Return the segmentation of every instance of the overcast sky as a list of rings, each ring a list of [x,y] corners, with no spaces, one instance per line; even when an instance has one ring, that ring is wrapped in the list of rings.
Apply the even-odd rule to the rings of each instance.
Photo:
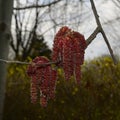
[[[64,18],[68,21],[66,23],[66,20],[63,24],[56,27],[56,33],[59,29],[59,28],[65,25],[69,26],[70,28],[83,34],[85,36],[86,40],[94,30],[95,30],[96,26],[95,20],[93,14],[89,0],[84,0],[82,7],[82,16],[81,13],[79,14],[78,10],[81,10],[81,8],[79,9],[75,9],[75,6],[79,7],[78,3],[75,1],[79,1],[77,0],[69,0],[70,2],[70,3],[67,8],[67,15],[64,14],[64,12],[63,8],[61,8],[56,11],[52,14],[53,18],[55,13],[57,17],[57,14],[60,14],[63,18],[67,16],[67,18]],[[112,1],[113,0],[94,0],[100,18],[101,24],[102,22],[103,27],[111,45],[114,50],[118,51],[118,49],[116,50],[115,48],[120,47],[119,45],[116,47],[115,41],[118,41],[120,44],[119,40],[119,25],[120,27],[119,21],[113,20],[116,19],[118,16],[119,18],[119,13],[120,11]],[[108,54],[109,54],[108,48],[107,47],[101,34],[98,34],[94,41],[90,44],[86,50],[85,57],[86,59],[90,59],[101,55]],[[53,23],[49,22],[43,22],[40,26],[39,32],[44,33],[45,33],[44,36],[47,43],[52,50],[53,41],[54,37],[54,30],[52,29],[48,30],[53,26]],[[70,22],[73,23],[76,21],[76,22],[80,21],[79,27],[74,24],[71,25]],[[43,21],[48,19],[48,17],[46,14],[43,19]],[[34,22],[34,19],[31,19],[30,27],[32,26],[32,22]],[[30,16],[34,16],[34,11],[29,11],[33,14]],[[22,3],[25,4],[25,0],[21,0]],[[58,19],[55,21],[59,23],[61,21]],[[42,10],[44,11],[45,11],[48,9],[46,8]],[[63,9],[63,13],[61,14],[61,12]],[[43,3],[43,1],[41,0],[41,3]],[[60,4],[62,7],[62,2]],[[44,3],[47,3],[45,0]],[[77,18],[76,16],[78,16],[78,20]],[[41,10],[41,15],[42,13],[42,11]],[[64,2],[64,0],[63,0],[63,4]],[[71,16],[71,14],[72,15],[72,19]],[[56,8],[51,8],[54,9]],[[74,19],[72,20],[73,17]],[[29,0],[31,1],[33,0]],[[28,13],[29,15],[29,12]],[[114,22],[111,22],[112,21]],[[45,32],[46,31],[48,32]]]

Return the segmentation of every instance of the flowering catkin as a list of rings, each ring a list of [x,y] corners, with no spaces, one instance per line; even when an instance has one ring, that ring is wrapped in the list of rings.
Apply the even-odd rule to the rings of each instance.
[[[72,30],[65,26],[59,30],[54,39],[53,50],[52,56],[52,60],[58,67],[62,67],[64,71],[65,78],[67,81],[72,77],[70,76],[74,76],[76,81],[79,85],[81,77],[81,65],[83,64],[84,60],[84,53],[86,46],[86,42],[84,38],[84,36],[77,32]],[[57,71],[52,69],[51,65],[49,64],[45,64],[50,62],[47,58],[43,57],[37,57],[32,61],[31,65],[28,66],[27,73],[31,78],[31,101],[32,103],[36,103],[38,98],[38,93],[40,93],[40,102],[41,106],[46,107],[49,99],[53,99],[55,96],[56,81],[57,75]]]
[[[27,73],[31,78],[31,101],[32,103],[36,103],[37,101],[37,97],[39,92],[40,94],[40,102],[41,106],[46,107],[47,105],[47,103],[49,99],[53,99],[55,95],[55,88],[56,82],[57,72],[55,70],[54,71],[50,65],[42,66],[44,64],[49,62],[49,60],[47,58],[43,57],[35,57],[37,58],[33,59],[32,64],[28,66]]]
[[[86,46],[86,42],[84,38],[84,36],[77,32],[73,31],[67,27],[65,26],[61,28],[56,35],[54,39],[53,51],[52,58],[53,61],[59,61],[59,60],[61,61],[59,65],[61,68],[62,66],[64,71],[65,77],[65,79],[67,80],[71,79],[69,78],[74,75],[77,83],[81,82],[80,81],[81,75],[81,65],[83,64],[84,58],[84,53]]]

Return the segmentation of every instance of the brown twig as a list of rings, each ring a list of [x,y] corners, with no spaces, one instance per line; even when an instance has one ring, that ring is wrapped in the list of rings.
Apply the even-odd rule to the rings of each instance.
[[[0,59],[0,62],[8,63],[8,64],[12,63],[17,64],[30,65],[32,63],[18,61],[12,61],[8,60]]]
[[[16,64],[27,65],[31,65],[32,63],[32,62],[28,62],[16,61],[12,61],[8,60],[0,59],[0,62],[3,62],[9,64],[13,63]],[[56,65],[60,63],[62,61],[58,60],[60,61],[53,61],[55,62],[51,61],[47,63],[42,64],[36,63],[38,64],[34,63],[32,64],[34,64],[39,67],[43,67],[48,66],[52,64],[56,64]]]
[[[94,32],[90,35],[88,39],[86,40],[87,46],[95,39],[97,35],[100,31],[99,27],[97,27]]]
[[[46,63],[42,64],[36,63],[38,64],[34,64],[39,67],[44,67],[48,66],[52,64],[55,64],[56,65],[60,63],[60,61],[56,61],[54,62],[53,61]]]
[[[113,53],[113,51],[110,45],[107,37],[103,29],[99,19],[99,15],[98,14],[93,0],[90,0],[92,9],[94,14],[97,25],[97,28],[96,29],[90,36],[87,40],[87,45],[89,45],[99,32],[101,33],[109,50],[110,53],[113,60],[114,64],[117,64],[117,61]]]

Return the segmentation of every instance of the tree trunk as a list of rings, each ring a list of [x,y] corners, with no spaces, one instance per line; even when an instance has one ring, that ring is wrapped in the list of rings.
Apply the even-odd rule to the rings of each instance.
[[[10,36],[10,28],[11,24],[12,12],[13,4],[13,0],[0,0],[0,59],[7,59],[9,46]],[[5,93],[6,76],[6,64],[2,62],[0,62],[0,120],[2,120],[3,112],[4,103]]]

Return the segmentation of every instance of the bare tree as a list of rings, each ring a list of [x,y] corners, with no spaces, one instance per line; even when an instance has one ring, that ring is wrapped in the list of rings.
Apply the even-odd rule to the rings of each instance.
[[[25,15],[23,16],[27,16],[29,10],[31,14],[33,12],[37,9],[35,8],[37,8],[39,12],[38,18],[38,22],[37,29],[36,28],[37,33],[44,35],[45,39],[48,43],[51,48],[52,48],[52,42],[55,34],[58,29],[62,26],[66,25],[72,28],[73,29],[77,30],[84,34],[86,38],[93,32],[96,26],[93,14],[92,15],[92,10],[90,7],[90,1],[76,0],[77,1],[71,0],[62,0],[42,1],[38,0],[38,3],[37,5],[36,2],[37,0],[26,0],[25,4],[20,1],[22,0],[19,0],[19,4],[20,3],[18,6],[14,6],[14,11],[19,11],[21,17],[24,12]],[[117,45],[119,44],[113,44],[114,42],[114,38],[119,39],[119,35],[120,34],[116,35],[118,31],[119,27],[115,25],[112,25],[116,22],[113,21],[118,21],[120,16],[118,15],[119,11],[119,2],[118,0],[116,1],[112,0],[112,1],[105,0],[107,1],[102,0],[100,1],[94,1],[96,2],[96,6],[101,19],[101,23],[105,29],[107,35],[110,40],[111,43],[112,41],[112,48],[113,46],[113,45]],[[113,7],[116,7],[116,11],[115,13],[113,8],[114,16],[115,15],[119,16],[117,18],[113,17],[113,19],[108,16],[111,16],[113,13],[109,14],[106,13],[107,10],[105,12],[101,9],[106,9],[103,4],[107,5],[112,4]],[[35,13],[34,13],[29,16],[29,21],[30,19],[31,23],[34,23],[35,19]],[[111,10],[111,5],[109,8],[109,6],[106,8]],[[108,29],[109,29],[109,33],[107,32],[106,31]],[[30,29],[26,31],[31,31],[31,29]],[[114,30],[116,32],[113,34]],[[114,28],[115,30],[112,29]]]
[[[62,3],[62,0],[59,0],[49,1],[45,3],[40,3],[40,1],[39,0],[31,1],[34,3],[30,3],[32,2],[28,0],[26,0],[26,6],[22,5],[21,1],[19,0],[20,1],[15,1],[15,5],[13,13],[13,18],[12,37],[11,44],[10,42],[11,47],[15,54],[15,56],[17,59],[22,58],[23,61],[29,54],[30,57],[33,52],[33,49],[35,49],[35,41],[39,39],[39,41],[45,45],[41,47],[40,51],[40,55],[47,51],[50,53],[50,51],[47,46],[46,43],[43,43],[44,36],[46,36],[46,33],[50,32],[52,36],[53,37],[56,32],[57,28],[57,25],[59,28],[59,25],[63,25],[69,21],[65,18],[67,14],[68,9],[67,11],[68,3],[70,3],[66,0],[66,1]],[[60,14],[56,15],[56,9],[59,9],[63,6],[63,10],[62,8],[60,12]],[[60,15],[64,13],[65,10],[66,12],[66,14],[63,16]],[[61,6],[61,2],[63,5]],[[50,37],[50,41],[52,42]],[[39,47],[41,46],[40,44]],[[54,31],[53,29],[54,27]]]
[[[51,51],[48,47],[46,43],[45,41],[44,43],[44,36],[40,33],[38,33],[37,29],[39,25],[39,11],[37,7],[34,10],[34,15],[33,19],[34,19],[33,23],[31,25],[31,20],[29,20],[29,18],[31,15],[31,13],[28,14],[28,18],[25,17],[25,13],[24,15],[25,10],[21,13],[20,11],[16,11],[16,9],[13,13],[13,17],[15,26],[15,29],[12,35],[12,39],[10,44],[15,54],[15,59],[19,59],[24,60],[29,56],[34,57],[38,55],[41,55],[46,54],[48,57],[51,52]],[[36,7],[38,4],[38,0],[36,2]],[[19,2],[17,3],[18,5],[19,7]],[[28,28],[31,27],[30,29]]]

